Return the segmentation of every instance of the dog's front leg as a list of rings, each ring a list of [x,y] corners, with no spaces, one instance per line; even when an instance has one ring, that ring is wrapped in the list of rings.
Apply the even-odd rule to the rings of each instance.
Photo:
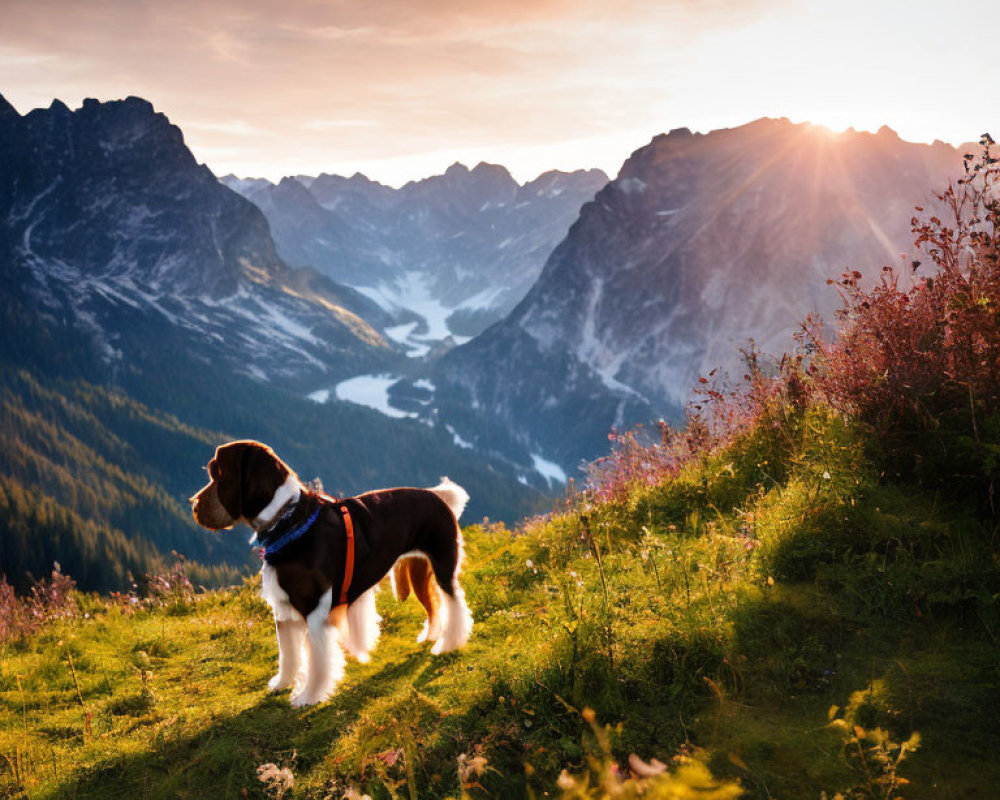
[[[268,682],[268,692],[275,692],[292,686],[298,675],[302,661],[302,652],[307,626],[305,620],[281,620],[276,619],[275,623],[279,650],[279,664],[278,673]]]
[[[316,608],[306,617],[309,651],[308,669],[304,686],[289,699],[292,705],[298,707],[319,703],[326,699],[343,676],[344,666],[344,654],[339,644],[336,628],[330,624],[328,618],[332,603],[332,588],[324,594]]]

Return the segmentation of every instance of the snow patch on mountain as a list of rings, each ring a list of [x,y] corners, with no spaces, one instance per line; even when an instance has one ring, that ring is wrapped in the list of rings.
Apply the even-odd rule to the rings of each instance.
[[[544,477],[550,486],[555,482],[565,484],[569,481],[564,470],[556,463],[546,459],[534,452],[531,456],[534,470]]]
[[[382,281],[375,287],[358,286],[357,290],[389,313],[404,315],[418,315],[420,319],[385,328],[384,332],[390,339],[408,347],[407,356],[411,358],[423,358],[437,343],[450,339],[459,345],[469,341],[471,337],[460,335],[452,331],[447,322],[449,316],[457,309],[467,309],[472,310],[491,307],[491,301],[497,297],[501,290],[493,289],[485,290],[455,307],[450,307],[436,297],[427,274],[415,271],[406,271],[393,281]]]
[[[505,291],[505,287],[493,287],[485,289],[460,303],[455,309],[470,310],[488,310],[496,307],[499,299]]]
[[[579,343],[577,347],[577,359],[589,366],[598,375],[605,386],[613,391],[631,395],[641,399],[641,394],[615,377],[631,354],[628,348],[614,348],[597,336],[597,320],[604,291],[604,279],[596,278],[593,283]]]
[[[377,375],[359,375],[336,384],[334,390],[336,397],[340,400],[365,406],[392,418],[408,418],[417,417],[415,413],[401,410],[392,406],[389,400],[389,389],[400,380],[399,376],[387,374]]]
[[[445,427],[448,432],[452,435],[454,444],[464,449],[473,449],[474,445],[459,435],[451,425],[446,425]]]

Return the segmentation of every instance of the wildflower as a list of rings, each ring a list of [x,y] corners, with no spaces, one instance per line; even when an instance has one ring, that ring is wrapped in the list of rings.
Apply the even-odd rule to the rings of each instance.
[[[643,778],[648,778],[661,774],[667,770],[666,765],[654,758],[649,762],[645,762],[634,753],[629,755],[628,761],[630,770],[638,777]]]
[[[460,783],[463,785],[467,784],[471,778],[481,776],[484,772],[488,763],[486,758],[480,755],[470,757],[467,753],[463,753],[458,756],[458,772]]]
[[[266,790],[280,800],[294,785],[294,777],[290,769],[286,767],[280,768],[275,763],[266,763],[257,768],[257,776],[260,781],[265,784]]]
[[[557,779],[557,786],[564,791],[568,791],[576,787],[577,783],[575,779],[564,769],[563,769]]]

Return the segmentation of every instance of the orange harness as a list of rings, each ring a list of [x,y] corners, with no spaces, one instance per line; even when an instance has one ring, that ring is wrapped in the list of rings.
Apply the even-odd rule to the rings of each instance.
[[[340,510],[342,514],[345,526],[346,538],[346,555],[343,582],[339,599],[338,605],[342,605],[347,603],[347,596],[352,581],[354,565],[354,554],[355,548],[353,523],[346,505],[341,505]]]

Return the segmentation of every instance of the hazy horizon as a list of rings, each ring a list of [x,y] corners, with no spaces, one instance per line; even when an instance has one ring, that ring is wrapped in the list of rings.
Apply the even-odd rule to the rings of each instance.
[[[269,0],[183,0],[139,5],[127,0],[52,1],[6,0],[0,42],[1,92],[22,114],[57,98],[75,108],[87,97],[112,101],[132,94],[145,98],[183,130],[193,153],[217,173],[276,180],[285,175],[358,172],[392,186],[443,172],[454,162],[503,164],[522,183],[550,169],[599,168],[613,176],[627,156],[656,135],[681,126],[703,133],[768,117],[874,132],[885,124],[907,141],[963,143],[1000,129],[1000,108],[989,87],[1000,84],[1000,62],[993,55],[992,32],[1000,26],[1000,8],[962,0],[942,9],[937,3],[884,0],[878,3],[787,0],[624,0],[613,7],[599,0],[489,0],[469,6],[454,0],[320,0],[292,3]]]

